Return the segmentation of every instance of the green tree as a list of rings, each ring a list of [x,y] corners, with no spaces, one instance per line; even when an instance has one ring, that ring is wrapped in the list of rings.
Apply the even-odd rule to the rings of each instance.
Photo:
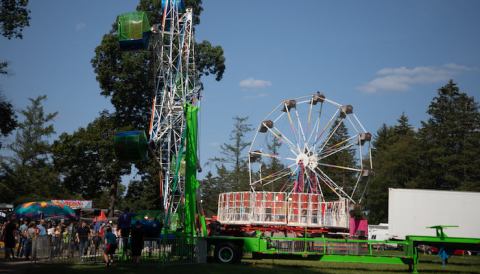
[[[53,149],[53,157],[56,168],[61,175],[63,184],[68,191],[73,194],[78,195],[85,199],[93,199],[96,204],[108,205],[109,213],[113,214],[114,209],[118,208],[119,190],[122,175],[130,173],[130,164],[122,163],[116,158],[112,141],[114,129],[114,116],[105,111],[85,128],[80,128],[72,134],[63,133],[54,144]]]
[[[217,215],[217,211],[219,194],[223,192],[229,191],[225,188],[224,179],[218,176],[214,176],[211,172],[208,172],[206,176],[201,183],[201,204],[204,211],[207,216]]]
[[[158,163],[155,161],[146,161],[144,162],[139,162],[135,163],[136,168],[141,171],[136,175],[141,178],[133,180],[129,183],[127,192],[125,198],[125,205],[135,210],[140,209],[163,209],[163,206],[160,193],[160,180],[158,170]]]
[[[30,10],[27,8],[28,0],[2,0],[0,8],[0,29],[3,36],[9,39],[14,38],[23,38],[22,32],[25,27],[29,26],[30,15]]]
[[[225,183],[233,190],[241,190],[245,191],[249,189],[249,184],[248,163],[244,154],[245,149],[252,144],[246,140],[246,135],[254,129],[247,123],[248,117],[241,117],[237,116],[233,118],[234,122],[234,127],[231,132],[229,137],[230,143],[223,143],[220,147],[220,152],[221,156],[210,159],[210,162],[214,163],[217,170],[217,174],[224,172],[223,176],[221,178],[225,179]]]
[[[1,135],[6,137],[7,136],[16,128],[17,124],[16,117],[12,104],[9,102],[0,94],[0,133]],[[2,142],[0,142],[0,148],[2,148]]]
[[[8,62],[6,61],[1,61],[0,64],[0,74],[8,74],[7,67],[8,69]]]
[[[24,27],[29,26],[29,14],[30,12],[27,8],[28,0],[2,0],[0,8],[0,28],[2,36],[3,36],[9,39],[14,38],[23,38],[22,32]],[[0,133],[4,136],[8,135],[17,125],[16,117],[14,113],[12,105],[0,95]],[[8,61],[0,61],[0,74],[7,75]],[[1,149],[1,142],[0,147]]]
[[[427,122],[422,122],[422,127],[420,131],[420,142],[422,155],[419,168],[422,172],[415,181],[415,187],[442,189],[448,190],[457,189],[476,191],[480,190],[480,160],[478,156],[480,152],[480,114],[478,105],[473,98],[460,90],[456,83],[450,80],[447,84],[439,89],[438,93],[429,106],[427,112],[430,116]]]
[[[104,36],[101,43],[95,50],[95,55],[91,62],[97,76],[97,80],[101,88],[101,94],[110,98],[111,102],[115,108],[118,120],[117,124],[121,126],[131,125],[136,128],[147,128],[152,99],[154,62],[152,62],[154,55],[151,51],[144,51],[122,52],[119,47],[116,35],[116,24],[114,24],[112,30]],[[218,46],[212,46],[208,41],[204,41],[196,45],[195,51],[197,68],[199,75],[207,75],[212,74],[216,76],[216,80],[221,80],[225,69],[225,61],[222,48]],[[141,0],[136,10],[141,10],[147,12],[151,24],[156,24],[161,22],[160,14],[158,5],[154,5],[153,1]],[[193,8],[194,14],[194,23],[197,25],[200,21],[199,17],[202,10],[201,1],[188,0],[185,5]]]
[[[0,90],[0,135],[5,137],[9,135],[17,126],[17,122],[15,113],[12,105],[1,93],[2,91]],[[8,74],[7,68],[9,63],[5,61],[0,61],[0,75],[4,75]],[[0,148],[2,148],[2,144],[0,141]]]
[[[402,114],[398,120],[396,125],[388,127],[384,124],[377,132],[374,143],[375,151],[373,159],[373,163],[375,170],[375,175],[370,182],[367,194],[367,207],[369,210],[369,221],[373,223],[387,222],[388,212],[388,188],[401,188],[412,187],[412,182],[418,174],[417,164],[420,155],[418,151],[418,143],[415,132],[409,123],[406,115]]]
[[[8,146],[14,155],[2,163],[2,188],[9,189],[16,197],[2,197],[9,201],[20,201],[28,198],[33,199],[39,199],[54,198],[58,195],[62,196],[64,192],[59,182],[58,175],[53,168],[51,146],[48,140],[55,132],[52,122],[58,113],[45,113],[42,104],[47,96],[40,96],[34,99],[30,99],[30,106],[20,112],[25,119],[18,125],[18,129],[14,143]]]

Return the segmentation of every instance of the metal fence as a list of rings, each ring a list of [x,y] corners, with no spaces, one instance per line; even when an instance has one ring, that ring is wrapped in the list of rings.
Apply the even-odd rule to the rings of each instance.
[[[51,236],[39,236],[30,241],[25,241],[22,245],[24,256],[29,256],[32,261],[44,261],[70,263],[99,263],[103,262],[103,256],[105,249],[104,240],[99,236],[92,237],[85,241],[77,241],[73,239],[67,239]],[[141,252],[139,258],[142,263],[159,263],[167,265],[178,264],[188,264],[205,263],[207,254],[207,245],[205,240],[200,238],[145,238],[142,245],[139,246]],[[115,261],[120,262],[127,262],[132,260],[132,247],[130,238],[118,238],[115,252],[113,256]]]
[[[281,253],[314,253],[328,255],[364,255],[387,256],[394,253],[393,249],[403,249],[406,244],[402,242],[371,241],[363,240],[347,240],[320,238],[312,240],[299,238],[294,240],[292,239],[285,239],[273,238],[270,243],[271,247]]]

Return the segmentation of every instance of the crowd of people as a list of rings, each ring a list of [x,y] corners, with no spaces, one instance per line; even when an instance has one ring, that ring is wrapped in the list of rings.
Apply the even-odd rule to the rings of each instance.
[[[5,250],[5,259],[9,260],[22,259],[28,260],[37,258],[35,253],[41,250],[45,250],[47,246],[50,257],[63,256],[74,257],[77,253],[82,260],[89,254],[98,254],[103,251],[103,258],[106,266],[110,266],[113,262],[115,252],[120,248],[123,254],[128,254],[134,263],[139,263],[141,254],[144,247],[144,239],[146,235],[146,230],[140,221],[134,221],[132,226],[132,215],[127,207],[115,223],[107,220],[98,221],[94,220],[90,222],[85,221],[47,220],[44,219],[38,220],[17,219],[13,214],[9,220],[0,227],[1,235],[0,240],[4,242]]]

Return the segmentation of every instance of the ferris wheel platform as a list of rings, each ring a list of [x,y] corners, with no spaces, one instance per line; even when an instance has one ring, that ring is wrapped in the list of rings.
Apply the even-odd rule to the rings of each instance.
[[[271,192],[234,192],[222,193],[219,195],[217,220],[223,225],[276,226],[306,228],[348,229],[349,225],[349,201],[343,198],[335,201],[323,201],[320,194],[303,193]]]

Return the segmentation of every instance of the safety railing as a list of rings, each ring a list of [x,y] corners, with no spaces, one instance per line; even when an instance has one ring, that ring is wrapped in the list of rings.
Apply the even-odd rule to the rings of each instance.
[[[224,224],[239,224],[282,225],[306,227],[325,227],[348,228],[349,224],[348,201],[344,199],[329,202],[323,201],[321,195],[317,194],[301,193],[269,192],[229,192],[219,194],[218,207],[218,220]]]
[[[408,248],[408,243],[404,241],[385,241],[365,240],[343,239],[319,238],[269,238],[269,247],[277,253],[282,253],[293,254],[297,253],[317,255],[341,255],[387,257],[397,257],[403,255],[405,255]]]
[[[184,237],[160,237],[158,238],[145,238],[139,243],[132,243],[132,238],[118,238],[116,242],[116,247],[113,253],[114,261],[121,262],[126,262],[132,260],[134,248],[138,254],[139,261],[143,263],[153,262],[167,265],[178,264],[189,264],[202,263],[206,262],[207,250],[207,245],[205,239]],[[98,236],[90,237],[88,239],[79,241],[74,238],[63,238],[51,236],[38,236],[33,239],[23,241],[21,247],[23,257],[36,261],[65,262],[100,263],[104,261],[103,258],[105,250],[105,246],[103,238]]]

